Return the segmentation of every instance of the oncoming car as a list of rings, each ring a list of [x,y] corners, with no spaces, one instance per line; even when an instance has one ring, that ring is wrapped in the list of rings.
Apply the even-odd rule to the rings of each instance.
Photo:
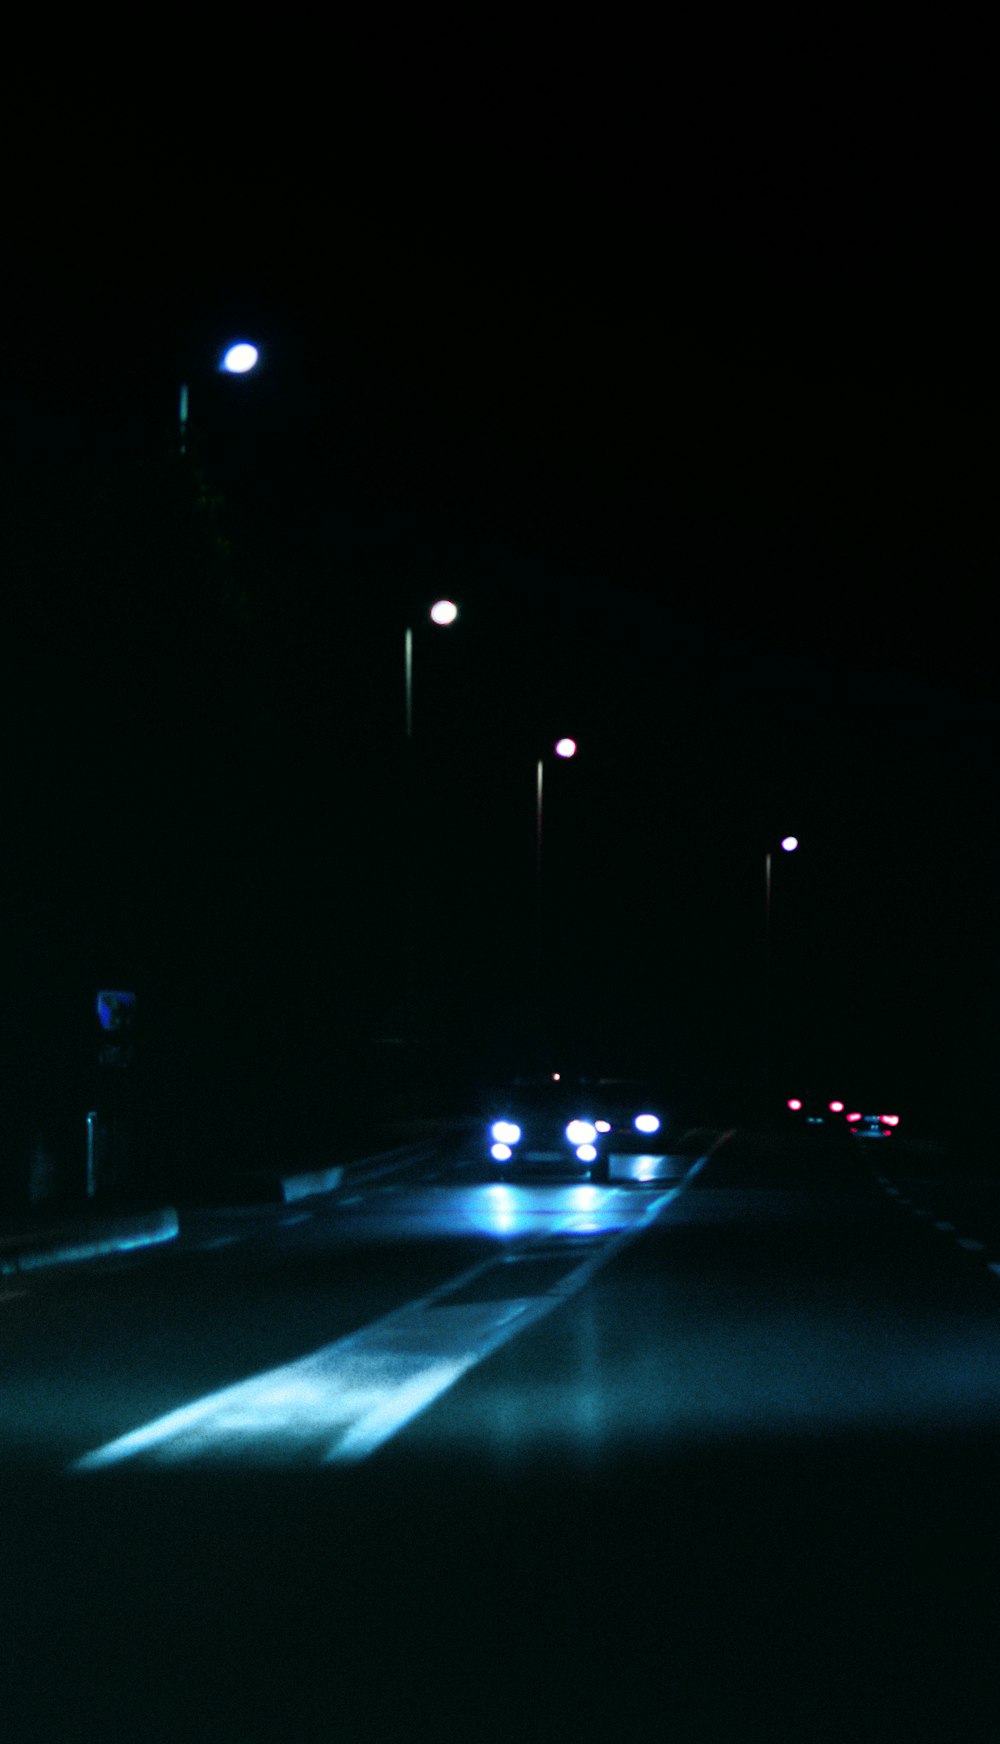
[[[486,1146],[493,1178],[507,1178],[524,1170],[569,1169],[587,1174],[594,1181],[608,1181],[612,1154],[647,1152],[657,1141],[664,1123],[649,1090],[628,1080],[570,1077],[554,1073],[547,1076],[516,1079],[508,1092],[494,1103],[494,1109],[486,1124]]]
[[[599,1178],[602,1171],[606,1135],[598,1132],[596,1111],[592,1104],[591,1087],[579,1079],[566,1079],[556,1072],[547,1076],[517,1078],[507,1093],[493,1102],[495,1111],[487,1121],[485,1140],[493,1178],[506,1178],[528,1166],[540,1169],[568,1169]]]
[[[672,1123],[661,1094],[648,1082],[616,1077],[601,1077],[594,1080],[595,1104],[599,1111],[596,1124],[606,1147],[604,1155],[609,1159],[616,1155],[634,1157],[663,1152]]]

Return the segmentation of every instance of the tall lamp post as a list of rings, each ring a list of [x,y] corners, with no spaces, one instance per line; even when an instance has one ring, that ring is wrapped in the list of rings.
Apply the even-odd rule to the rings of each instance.
[[[403,1026],[408,1042],[412,1044],[417,1034],[417,978],[421,964],[418,918],[422,907],[420,898],[430,863],[426,818],[418,829],[418,773],[415,754],[413,714],[414,664],[414,626],[411,622],[404,629],[404,720],[406,749],[402,756],[401,818],[404,835],[400,857],[403,868],[404,896],[402,911],[403,936],[401,953]],[[426,611],[432,625],[444,628],[456,622],[460,609],[452,599],[438,598]],[[412,1094],[413,1083],[407,1079],[407,1095]]]
[[[772,1052],[772,979],[771,967],[772,947],[772,862],[773,850],[770,846],[765,853],[764,971],[764,1053],[763,1084],[766,1113],[770,1108]],[[798,838],[793,835],[784,835],[778,844],[781,851],[787,854],[795,853],[799,846]]]
[[[405,710],[405,732],[408,740],[413,738],[413,626],[407,626],[404,635],[404,688]],[[429,609],[429,618],[436,626],[445,627],[454,623],[458,616],[458,608],[454,601],[439,598]]]
[[[230,343],[221,355],[217,367],[221,373],[239,376],[246,375],[254,369],[259,361],[260,355],[258,348],[246,339]],[[179,451],[183,456],[187,451],[187,444],[189,409],[189,387],[187,382],[182,382],[179,387],[178,400],[178,427]]]
[[[536,874],[535,878],[536,966],[536,1024],[539,1048],[542,1044],[545,1027],[544,1016],[546,1008],[546,980],[544,971],[543,926],[543,852],[545,755],[538,757],[536,767]],[[569,760],[577,754],[577,742],[569,737],[561,737],[553,746],[553,755],[562,760]]]

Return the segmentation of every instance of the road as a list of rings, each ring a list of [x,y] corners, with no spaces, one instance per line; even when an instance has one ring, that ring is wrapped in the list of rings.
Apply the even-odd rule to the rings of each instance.
[[[738,1132],[698,1168],[693,1154],[665,1164],[647,1182],[491,1184],[469,1145],[299,1206],[183,1212],[181,1238],[169,1246],[4,1281],[1,1291],[3,1531],[0,1706],[11,1739],[370,1740],[609,1738],[656,1729],[671,1740],[996,1737],[997,1439],[1000,1395],[1000,1191],[985,1169],[947,1177],[887,1146],[873,1154]]]

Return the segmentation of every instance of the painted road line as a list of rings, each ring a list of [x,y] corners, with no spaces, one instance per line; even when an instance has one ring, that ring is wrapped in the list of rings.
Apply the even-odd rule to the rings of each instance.
[[[1000,1277],[1000,1262],[989,1262],[988,1269],[996,1275]]]
[[[981,1252],[986,1250],[986,1243],[972,1238],[958,1238],[957,1244],[966,1251],[973,1252]]]
[[[585,1204],[577,1203],[541,1233],[481,1262],[424,1297],[307,1356],[199,1399],[81,1457],[71,1469],[92,1472],[138,1458],[164,1465],[199,1463],[277,1466],[357,1462],[374,1452],[490,1354],[566,1301],[649,1225],[681,1190],[676,1186],[640,1208],[630,1203],[632,1195],[592,1188]]]
[[[944,1233],[954,1233],[956,1226],[950,1221],[935,1221],[934,1226],[936,1229]]]
[[[26,1297],[29,1292],[25,1289],[9,1289],[0,1292],[0,1304]]]
[[[239,1234],[229,1234],[217,1237],[201,1244],[197,1251],[209,1251],[216,1250],[236,1244],[245,1238]]]
[[[278,1219],[278,1223],[280,1227],[288,1227],[299,1224],[311,1220],[313,1216],[313,1212],[305,1212]]]

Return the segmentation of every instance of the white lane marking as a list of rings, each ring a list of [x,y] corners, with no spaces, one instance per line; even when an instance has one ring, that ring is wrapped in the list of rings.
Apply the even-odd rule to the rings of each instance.
[[[352,1206],[363,1202],[364,1195],[360,1194],[356,1194],[343,1198],[338,1201],[340,1207]]]
[[[988,1262],[988,1269],[996,1275],[1000,1277],[1000,1262]]]
[[[0,1303],[11,1301],[27,1296],[29,1292],[25,1289],[11,1289],[0,1292]]]
[[[207,1251],[214,1250],[238,1243],[244,1239],[241,1234],[230,1234],[217,1237],[201,1244],[198,1251]]]
[[[896,1197],[900,1196],[900,1189],[894,1186],[886,1186],[884,1190],[890,1195]]]
[[[980,1252],[985,1251],[986,1243],[972,1238],[958,1238],[957,1244],[966,1251],[975,1252]]]
[[[934,1226],[936,1229],[944,1233],[954,1233],[956,1226],[950,1221],[935,1221]]]
[[[170,1413],[81,1457],[72,1470],[101,1470],[142,1454],[167,1465],[200,1460],[272,1465],[356,1462],[371,1454],[444,1393],[467,1371],[578,1291],[678,1195],[677,1186],[656,1197],[632,1218],[631,1196],[612,1189],[598,1202],[616,1213],[616,1223],[607,1229],[582,1224],[578,1211],[559,1218],[538,1237],[521,1245],[516,1252],[488,1258],[424,1297],[303,1358],[224,1389]],[[583,1228],[595,1236],[592,1250],[574,1267],[572,1248],[565,1253],[565,1267],[549,1289],[535,1295],[516,1295],[518,1262],[560,1261],[559,1237]],[[494,1272],[500,1290],[486,1288],[479,1299],[448,1302]],[[623,1228],[617,1218],[626,1208],[631,1219]]]
[[[280,1227],[288,1227],[311,1220],[313,1216],[313,1212],[305,1212],[279,1219],[278,1222]]]

